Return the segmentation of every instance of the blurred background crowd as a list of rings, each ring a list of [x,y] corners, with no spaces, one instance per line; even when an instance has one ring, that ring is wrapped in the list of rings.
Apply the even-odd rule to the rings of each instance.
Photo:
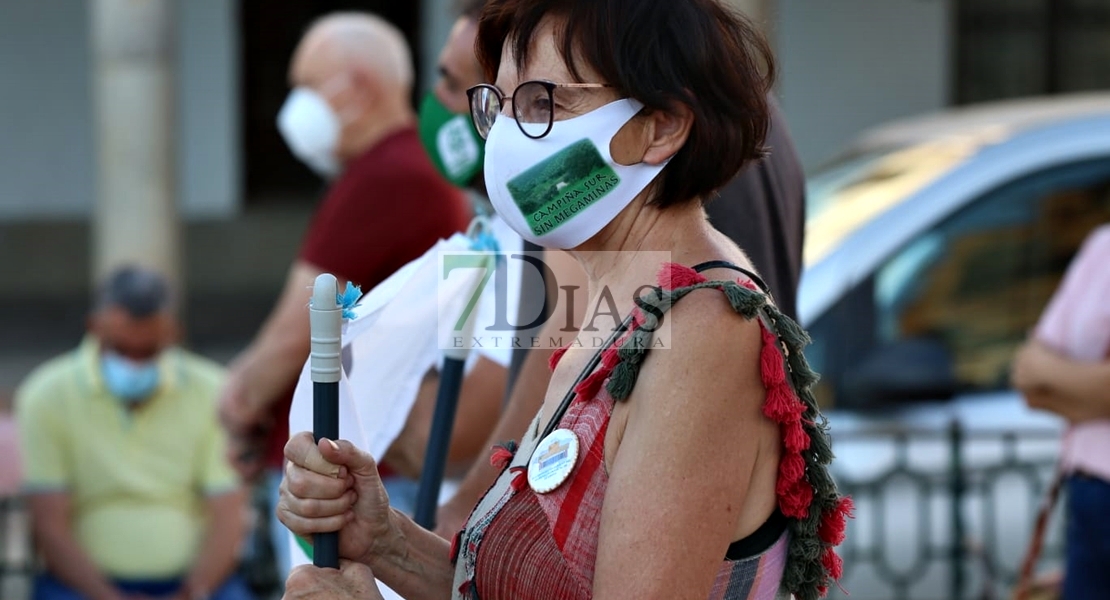
[[[796,314],[813,338],[808,358],[822,377],[817,393],[831,421],[838,482],[857,501],[845,548],[845,588],[856,598],[1002,598],[1016,580],[1042,499],[1054,482],[1066,424],[1110,419],[1110,399],[1076,413],[1054,394],[1053,375],[1091,386],[1075,393],[1093,399],[1104,374],[1066,371],[1106,358],[1110,329],[1101,225],[1110,220],[1110,0],[727,0],[759,25],[772,43],[780,69],[774,93],[806,176],[805,233]],[[142,466],[155,496],[174,486],[197,493],[188,510],[208,515],[205,542],[190,523],[178,523],[182,547],[235,548],[194,566],[190,576],[208,589],[232,578],[243,597],[280,597],[279,537],[269,525],[274,481],[263,474],[267,455],[260,407],[215,410],[219,397],[291,385],[254,376],[280,360],[281,335],[308,334],[281,319],[304,306],[296,294],[329,259],[327,247],[346,236],[390,236],[373,225],[378,209],[364,209],[365,221],[318,233],[329,188],[329,165],[311,162],[313,144],[278,125],[292,87],[313,87],[331,100],[350,92],[319,78],[332,67],[295,55],[308,27],[338,10],[375,13],[401,34],[393,43],[361,48],[402,92],[395,111],[375,118],[429,118],[428,98],[437,86],[455,86],[456,64],[443,60],[467,7],[452,0],[268,2],[256,0],[40,0],[0,4],[0,329],[0,599],[27,599],[44,549],[33,544],[25,493],[29,486],[110,485],[135,473],[91,473],[55,455],[24,468],[19,455],[41,440],[20,439],[13,400],[49,396],[55,408],[89,397],[78,388],[49,385],[64,370],[96,370],[89,339],[113,350],[120,382],[113,395],[143,397],[143,375],[134,366],[180,344],[173,384],[182,396],[140,437],[100,444],[99,436],[132,434],[107,412],[85,421],[65,408],[23,415],[35,432],[83,429],[73,442],[88,456],[110,456],[126,444],[153,443],[171,433],[198,445],[187,466],[149,458]],[[144,515],[108,515],[76,535],[128,569],[147,559],[155,569],[185,557],[134,555],[142,543],[113,539],[117,521]],[[418,251],[468,223],[470,204],[413,207],[425,231]],[[1064,503],[1056,503],[1038,571],[1055,572],[1065,549]],[[446,182],[424,158],[428,189],[383,188],[387,200],[434,195]],[[1071,458],[1069,474],[1106,482],[1110,469]],[[244,464],[226,464],[225,449],[207,443],[228,429]],[[377,282],[407,261],[368,266],[364,279]],[[1088,454],[1110,447],[1104,428],[1088,434]],[[78,346],[73,366],[52,362],[28,382],[32,370]],[[70,556],[66,534],[55,532],[54,556]],[[439,94],[443,114],[466,113],[445,94]],[[411,145],[393,140],[401,152],[422,152],[414,130]],[[1076,331],[1086,333],[1082,351],[1067,351]],[[230,493],[237,470],[253,485]],[[1055,353],[1027,343],[1033,330]],[[46,514],[69,515],[65,504],[48,507]]]

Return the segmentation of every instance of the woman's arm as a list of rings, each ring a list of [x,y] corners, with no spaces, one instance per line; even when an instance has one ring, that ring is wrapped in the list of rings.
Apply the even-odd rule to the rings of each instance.
[[[646,359],[628,406],[628,420],[613,461],[603,508],[593,593],[597,599],[634,598],[641,600],[707,597],[729,546],[739,529],[755,529],[774,508],[774,479],[751,486],[756,473],[777,472],[779,439],[776,426],[761,415],[764,392],[759,373],[761,338],[758,322],[748,322],[731,310],[720,291],[695,291],[668,313],[671,349],[654,349]]]
[[[1025,395],[1030,407],[1051,411],[1073,422],[1110,418],[1110,361],[1092,363],[1072,360],[1053,351],[1040,342],[1030,341],[1020,348],[1013,363],[1012,380],[1015,387]]]
[[[397,542],[390,545],[390,551],[375,557],[369,565],[377,577],[404,598],[412,600],[444,600],[450,597],[455,568],[450,561],[450,543],[432,532],[423,528],[402,513],[392,509],[391,519]]]

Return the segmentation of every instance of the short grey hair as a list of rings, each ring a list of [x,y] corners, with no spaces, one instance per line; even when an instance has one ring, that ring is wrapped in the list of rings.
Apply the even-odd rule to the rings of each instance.
[[[171,309],[174,303],[171,287],[166,277],[156,271],[135,265],[126,265],[113,270],[97,288],[93,304],[96,311],[112,308],[121,308],[134,318],[145,318]]]

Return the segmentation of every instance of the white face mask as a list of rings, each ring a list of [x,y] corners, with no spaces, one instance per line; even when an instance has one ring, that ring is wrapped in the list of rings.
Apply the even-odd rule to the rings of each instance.
[[[338,175],[341,169],[336,153],[342,128],[342,124],[340,118],[321,94],[307,87],[298,87],[292,90],[280,111],[277,118],[277,126],[286,143],[295,156],[324,178],[331,179]]]
[[[484,170],[489,196],[494,207],[507,224],[522,237],[540,246],[559,249],[574,248],[591,238],[607,225],[643,191],[665,167],[667,161],[655,166],[642,163],[627,166],[616,163],[610,153],[610,141],[644,106],[633,99],[622,99],[575,118],[555,122],[548,135],[537,140],[526,137],[514,119],[503,114],[497,117],[488,135]]]

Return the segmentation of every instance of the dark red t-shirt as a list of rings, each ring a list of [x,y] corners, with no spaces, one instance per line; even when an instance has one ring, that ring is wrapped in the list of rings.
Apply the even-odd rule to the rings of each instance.
[[[440,176],[425,153],[415,128],[409,127],[389,136],[351,162],[339,179],[334,182],[313,218],[299,252],[299,259],[337,277],[351,281],[367,292],[407,263],[419,257],[439,240],[466,229],[472,214],[466,196]],[[278,467],[282,465],[284,446],[289,437],[288,416],[294,391],[290,388],[274,407],[275,425],[269,436],[268,464]]]

